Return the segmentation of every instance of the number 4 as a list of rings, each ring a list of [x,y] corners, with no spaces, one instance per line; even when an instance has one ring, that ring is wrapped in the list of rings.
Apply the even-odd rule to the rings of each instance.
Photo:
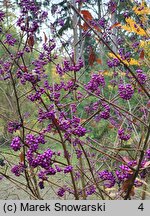
[[[139,210],[143,211],[144,210],[143,203],[141,203],[138,208]]]

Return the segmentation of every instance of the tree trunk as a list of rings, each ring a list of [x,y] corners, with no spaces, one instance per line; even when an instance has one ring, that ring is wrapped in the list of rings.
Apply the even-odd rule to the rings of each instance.
[[[78,19],[76,12],[75,11],[72,18],[73,28],[73,39],[74,53],[74,62],[76,63],[78,59],[78,54],[79,52],[78,45],[76,45],[78,41],[78,31],[77,27]],[[74,0],[72,0],[72,3],[75,8],[76,8],[76,1]]]

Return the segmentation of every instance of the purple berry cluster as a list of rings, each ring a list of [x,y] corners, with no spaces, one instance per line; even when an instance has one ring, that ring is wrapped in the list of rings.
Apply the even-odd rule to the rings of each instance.
[[[51,61],[56,59],[57,57],[57,55],[52,52],[55,48],[56,47],[56,43],[54,39],[49,39],[48,42],[43,44],[43,51],[44,52],[40,53],[39,58],[38,60],[33,61],[33,63],[36,67],[36,71],[39,68],[41,71],[41,66],[39,65],[42,65],[43,63],[43,65],[47,63],[45,62],[51,62]]]
[[[54,106],[50,106],[49,109],[49,111],[44,111],[43,109],[39,109],[38,117],[38,121],[41,122],[42,122],[46,119],[53,120],[55,119],[55,112],[52,107]]]
[[[29,33],[34,33],[38,30],[39,26],[39,22],[40,24],[42,20],[43,21],[48,17],[48,13],[44,11],[41,10],[41,6],[40,2],[36,2],[33,0],[21,0],[19,4],[21,10],[21,14],[18,20],[17,19],[17,24],[23,32],[24,31],[25,31]],[[35,19],[32,19],[32,21],[29,21],[29,19],[26,18],[30,16],[31,16]],[[28,20],[28,24],[26,24],[27,20]]]
[[[146,157],[149,161],[150,159],[150,150],[149,148],[146,152]]]
[[[71,172],[73,169],[74,168],[70,165],[69,165],[65,167],[64,172],[65,174]]]
[[[48,178],[46,175],[46,174],[45,170],[40,170],[40,172],[38,174],[39,179],[41,179],[43,181],[47,180]]]
[[[120,60],[116,58],[111,59],[113,60],[108,60],[107,63],[108,67],[111,68],[120,66]]]
[[[50,149],[48,149],[42,154],[35,154],[35,152],[30,148],[29,148],[26,155],[27,155],[27,158],[30,165],[31,166],[35,168],[35,167],[40,166],[43,168],[48,169],[50,166],[52,157],[54,157],[52,156],[56,154]]]
[[[63,169],[57,165],[55,165],[55,168],[58,173],[63,171]],[[59,154],[59,156],[60,156],[60,155]]]
[[[128,179],[132,176],[133,173],[131,169],[126,165],[123,164],[119,166],[120,170],[116,170],[116,175],[119,181],[119,182],[124,181]]]
[[[62,81],[58,84],[56,83],[53,85],[49,85],[48,81],[47,80],[44,82],[44,86],[49,92],[50,97],[51,101],[55,101],[58,105],[60,102],[61,91],[62,92],[64,92],[65,91],[67,95],[67,92],[70,93],[74,91],[75,89],[76,91],[76,96],[78,100],[82,98],[83,96],[81,92],[77,90],[78,87],[73,80],[70,80],[66,82]]]
[[[137,77],[138,79],[141,84],[145,84],[146,80],[147,82],[147,78],[146,74],[144,74],[142,69],[138,69],[136,70],[137,74]]]
[[[28,146],[30,151],[36,152],[38,150],[39,146],[39,144],[45,144],[46,142],[43,135],[42,134],[38,136],[36,136],[32,134],[27,134],[26,137],[25,142],[27,146]]]
[[[83,150],[77,149],[76,150],[77,159],[81,158],[83,152],[81,151]]]
[[[125,60],[130,61],[131,57],[131,52],[127,51],[129,52],[125,52],[125,49],[124,48],[120,48],[118,52],[122,60]]]
[[[72,131],[73,134],[79,136],[77,137],[81,137],[85,135],[87,131],[85,128],[79,125],[78,127],[77,127],[73,130]]]
[[[48,176],[53,175],[54,175],[63,171],[64,173],[65,174],[66,174],[72,171],[73,167],[70,165],[66,166],[64,169],[55,164],[55,167],[53,167],[54,162],[53,161],[55,156],[60,156],[60,154],[59,152],[57,153],[48,148],[47,150],[46,150],[42,153],[38,153],[39,145],[40,144],[45,144],[45,140],[43,135],[36,136],[32,134],[27,134],[26,137],[25,142],[28,147],[27,154],[26,152],[26,157],[30,166],[34,168],[41,168],[41,169],[38,174],[39,180],[40,178],[39,186],[42,190],[44,187],[44,181],[46,181],[48,180]]]
[[[80,118],[78,118],[75,116],[74,115],[71,119],[67,117],[65,112],[60,112],[56,120],[55,113],[53,106],[53,105],[49,107],[50,111],[43,111],[41,108],[39,111],[39,118],[38,116],[39,122],[42,122],[47,119],[51,120],[51,124],[49,124],[50,129],[52,130],[52,127],[54,130],[57,126],[64,134],[65,139],[69,139],[70,135],[72,134],[76,136],[81,137],[85,135],[87,131],[85,128],[80,125]]]
[[[93,74],[91,77],[90,81],[85,86],[87,90],[93,92],[98,95],[99,95],[101,91],[100,90],[100,85],[103,89],[105,85],[105,80],[103,75],[101,74]]]
[[[7,129],[9,133],[11,133],[15,132],[21,128],[21,123],[17,122],[9,122],[8,125]]]
[[[7,77],[9,75],[9,71],[11,66],[11,61],[5,60],[7,61],[0,60],[0,64],[1,68],[0,74],[5,75],[6,73]],[[4,81],[6,79],[4,75]]]
[[[34,85],[41,80],[40,76],[38,74],[34,73],[30,73],[26,72],[22,73],[22,71],[20,74],[20,69],[18,73],[17,74],[19,79],[20,77],[21,84],[25,85],[27,81],[28,82],[29,82]]]
[[[86,106],[84,107],[86,108],[84,108],[86,112],[88,115],[94,113],[94,111],[98,110],[100,106],[101,102],[102,101],[96,101],[98,102],[91,103]]]
[[[106,24],[106,20],[103,16],[98,22],[101,28],[102,26],[104,28]]]
[[[117,3],[115,1],[111,0],[107,3],[108,7],[108,10],[111,14],[115,12],[117,7]]]
[[[116,132],[119,139],[118,145],[122,147],[131,137],[131,132],[133,128],[141,135],[143,133],[141,125],[147,126],[150,103],[146,97],[141,98],[144,94],[148,96],[148,76],[144,73],[147,69],[145,46],[141,42],[147,41],[147,36],[135,36],[133,31],[132,34],[123,34],[122,25],[132,13],[128,11],[124,8],[120,15],[124,19],[120,19],[120,23],[111,23],[108,17],[115,15],[117,20],[118,11],[117,6],[120,5],[116,0],[110,0],[104,4],[107,8],[100,19],[93,18],[91,12],[85,9],[91,1],[81,0],[74,1],[80,7],[85,2],[84,6],[85,10],[80,10],[81,14],[87,21],[94,31],[90,31],[90,27],[83,21],[76,26],[87,43],[87,46],[79,47],[83,43],[78,43],[77,48],[78,52],[72,47],[73,41],[73,37],[63,43],[63,36],[60,41],[63,48],[67,48],[66,52],[57,54],[57,29],[65,30],[67,22],[70,23],[70,19],[67,15],[69,8],[65,13],[61,3],[54,4],[51,10],[52,15],[57,17],[53,27],[51,22],[43,23],[50,20],[49,12],[43,11],[43,6],[48,5],[50,1],[20,0],[18,4],[20,7],[20,14],[17,22],[20,32],[20,37],[16,37],[8,29],[4,29],[5,24],[1,23],[4,19],[5,13],[0,9],[0,32],[1,36],[0,43],[4,50],[5,55],[1,55],[0,64],[0,81],[5,81],[13,86],[8,90],[8,102],[12,102],[13,108],[17,105],[16,110],[12,110],[21,119],[17,121],[10,121],[8,124],[8,132],[13,133],[21,129],[20,136],[13,137],[10,146],[17,155],[20,150],[19,158],[20,162],[12,166],[11,171],[15,176],[25,175],[25,178],[29,184],[32,193],[39,198],[35,190],[37,185],[35,181],[38,176],[38,185],[40,189],[44,189],[46,184],[59,179],[63,176],[67,184],[58,186],[57,196],[62,197],[67,193],[74,195],[76,199],[98,194],[100,195],[97,185],[103,186],[103,192],[107,188],[111,188],[115,186],[118,190],[116,194],[118,198],[125,182],[130,180],[134,173],[133,168],[137,169],[139,158],[133,151],[130,151],[126,148],[119,152],[119,160],[112,160],[110,148],[111,143],[115,143]],[[150,149],[146,149],[143,157],[134,186],[138,187],[142,185],[142,181],[149,173],[150,153]],[[95,37],[102,43],[101,46],[105,48],[104,53],[107,57],[107,51],[117,55],[109,60],[102,55],[102,61],[98,57],[99,48],[94,47],[97,43],[93,42]],[[50,28],[53,39],[49,39],[48,32],[43,32],[44,38],[40,36],[39,40],[44,42],[39,45],[37,39],[40,29],[43,24]],[[136,23],[134,27],[138,33],[138,24],[144,29],[144,25],[134,16]],[[51,79],[50,66],[55,69],[58,76]],[[31,107],[31,114],[25,114],[28,105],[22,106],[27,101]],[[0,167],[5,170],[5,162],[3,158],[0,158]],[[126,101],[131,99],[135,99],[130,103],[131,110]],[[130,146],[137,148],[135,140]],[[11,89],[13,89],[12,96],[16,98],[9,98]],[[136,71],[135,75],[138,79],[134,79],[132,71]],[[131,57],[137,60],[132,65]],[[33,118],[36,119],[34,126],[31,124]],[[105,167],[103,171],[100,168],[100,163]],[[117,38],[114,38],[115,32],[119,32]],[[2,119],[8,113],[2,113]],[[138,89],[141,94],[135,94]],[[132,109],[137,100],[137,106]],[[115,45],[118,52],[113,50]],[[89,71],[93,67],[94,73]],[[92,184],[92,177],[96,182]],[[59,151],[55,152],[56,145]],[[115,39],[114,46],[111,42]],[[125,44],[130,39],[131,43]],[[111,73],[106,73],[108,68]],[[72,48],[76,51],[71,53]],[[7,89],[1,87],[2,91]],[[81,71],[84,66],[85,71]],[[139,83],[142,88],[138,88]],[[126,108],[121,108],[123,104]],[[97,149],[102,147],[102,151]],[[110,189],[104,195],[108,194]],[[108,144],[107,148],[104,144]],[[92,60],[95,64],[92,65]],[[86,113],[82,110],[85,109]]]
[[[112,172],[107,171],[109,170],[105,170],[98,173],[100,179],[103,180],[104,184],[105,187],[110,188],[114,186],[116,182],[115,178]]]
[[[32,161],[32,163],[34,167],[41,166],[41,167],[46,169],[49,170],[49,173],[54,173],[56,172],[52,169],[49,169],[51,161],[52,158],[55,153],[50,149],[48,149],[42,154],[38,154],[36,158]]]
[[[80,125],[80,118],[78,118],[75,116],[73,116],[72,119],[69,119],[69,117],[66,121],[64,118],[59,118],[60,123],[59,123],[61,130],[65,131],[65,138],[69,139],[70,135],[73,134],[76,136],[81,137],[85,135],[87,131],[85,128]]]
[[[140,43],[141,42],[137,41],[133,43],[132,46],[134,49],[138,48],[140,44]]]
[[[17,40],[14,38],[13,37],[11,34],[7,34],[6,37],[5,41],[4,39],[4,44],[8,44],[10,46],[14,46]]]
[[[38,185],[41,190],[44,189],[44,182],[42,181],[41,180],[38,184]]]
[[[59,197],[63,197],[66,191],[66,189],[62,187],[61,189],[60,187],[57,193],[57,194]]]
[[[11,172],[14,173],[18,178],[21,174],[22,173],[23,173],[25,169],[25,167],[23,163],[19,163],[19,164],[12,167]]]
[[[126,100],[130,100],[132,97],[134,93],[134,92],[133,88],[131,84],[120,84],[118,88],[119,90],[119,94],[122,99]]]
[[[64,60],[62,68],[59,64],[57,64],[56,69],[57,73],[61,76],[62,76],[66,73],[70,71],[78,72],[76,71],[78,71],[84,66],[83,61],[82,59],[79,59],[76,65],[74,64],[73,66],[72,62],[71,62],[68,60]]]
[[[17,151],[21,149],[22,145],[20,137],[14,137],[10,145],[11,148],[15,151]]]
[[[131,135],[129,134],[125,134],[125,130],[121,128],[118,130],[118,135],[121,140],[126,141],[130,139]]]
[[[38,159],[37,164],[43,168],[45,169],[41,169],[39,173],[38,174],[39,180],[40,178],[39,186],[39,188],[41,183],[42,184],[44,185],[44,182],[47,181],[49,176],[54,175],[57,173],[59,173],[63,171],[64,175],[65,174],[72,172],[73,168],[71,165],[66,166],[64,169],[60,167],[56,164],[55,163],[55,168],[52,167],[52,160],[50,164],[50,157],[47,157],[48,156],[48,152],[43,152],[45,153],[41,155],[36,159]],[[43,189],[45,187],[40,188]],[[49,159],[49,163],[48,161]],[[47,153],[47,156],[46,155]]]
[[[137,165],[137,161],[133,160],[132,160],[128,162],[128,165],[125,165],[123,164],[118,167],[121,169],[116,170],[116,177],[118,180],[119,185],[122,181],[122,183],[129,179],[130,179],[133,174],[133,172],[129,167],[129,166],[134,167],[138,166]],[[143,183],[137,179],[135,179],[134,184],[136,187],[140,187]],[[143,176],[143,170],[141,174],[140,173],[141,178],[145,178],[144,174]],[[142,168],[144,164],[142,161],[141,168]]]
[[[92,185],[86,188],[86,195],[89,196],[95,193],[96,191],[96,187],[93,185]]]
[[[102,105],[102,107],[104,110],[100,112],[100,113],[95,116],[95,121],[98,122],[102,119],[106,119],[104,120],[109,119],[110,115],[110,106],[108,104],[101,102],[103,103],[99,103],[101,104],[100,108],[99,109],[101,108]],[[97,108],[98,110],[99,105]],[[92,104],[95,105],[95,104],[96,103]],[[93,107],[96,108],[96,106]],[[97,104],[99,104],[98,102]]]
[[[115,171],[111,172],[107,171],[109,170],[104,170],[98,173],[99,178],[103,180],[104,184],[104,185],[106,188],[110,188],[114,186],[116,184],[120,185],[120,184],[125,182],[125,181],[130,179],[131,178],[133,174],[133,170],[129,167],[136,168],[138,164],[136,160],[130,160],[127,164],[123,164],[119,165],[119,169],[118,167]],[[145,156],[145,157],[142,162],[140,167],[141,171],[140,170],[139,176],[138,178],[144,179],[147,175],[149,173],[149,169],[148,168],[147,170],[148,164],[146,168],[146,165],[148,161],[149,163],[150,157],[150,150],[147,150]],[[143,185],[142,181],[139,180],[139,179],[135,179],[134,184],[137,187],[139,187]]]
[[[120,37],[117,38],[117,43],[118,45],[122,45],[124,41],[124,39]]]
[[[110,106],[107,104],[103,103],[102,105],[104,109],[104,111],[100,112],[100,117],[104,119],[108,119],[110,116]]]
[[[74,113],[77,111],[77,107],[76,104],[72,103],[70,106],[71,112]]]
[[[35,93],[33,94],[28,95],[28,99],[32,101],[32,102],[37,101],[41,99],[41,97],[45,92],[44,88],[40,87],[41,88],[37,89]]]

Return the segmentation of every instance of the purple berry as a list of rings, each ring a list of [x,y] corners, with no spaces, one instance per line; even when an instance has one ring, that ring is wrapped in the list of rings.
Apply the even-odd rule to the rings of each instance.
[[[10,147],[15,151],[17,151],[21,149],[21,145],[22,146],[20,137],[14,137],[11,143]]]
[[[132,97],[134,93],[134,92],[133,88],[131,84],[120,84],[119,87],[119,94],[122,99],[126,100],[130,100]]]

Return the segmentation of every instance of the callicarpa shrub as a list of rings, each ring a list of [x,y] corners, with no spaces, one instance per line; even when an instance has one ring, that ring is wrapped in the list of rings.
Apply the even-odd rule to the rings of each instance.
[[[44,199],[46,194],[48,199],[51,199],[51,190],[56,198],[67,199],[114,199],[145,199],[148,194],[148,189],[150,170],[150,147],[149,143],[150,127],[150,121],[149,110],[150,106],[149,79],[149,48],[150,44],[148,20],[150,10],[146,2],[122,1],[111,0],[106,3],[102,1],[101,7],[96,6],[97,14],[88,8],[93,5],[93,1],[65,1],[61,4],[54,2],[48,11],[41,1],[29,0],[18,1],[19,9],[19,15],[15,19],[15,31],[12,24],[8,25],[8,14],[1,8],[0,13],[0,44],[1,48],[0,73],[0,82],[5,96],[1,106],[0,116],[6,126],[9,139],[9,147],[4,152],[4,144],[0,149],[0,174],[1,184],[8,180],[28,194],[31,199]],[[45,26],[52,31],[49,35],[48,30],[40,33]],[[9,113],[5,106],[6,101],[9,102]],[[10,87],[10,92],[6,92],[6,85]],[[53,14],[53,21],[51,21],[51,14]]]

